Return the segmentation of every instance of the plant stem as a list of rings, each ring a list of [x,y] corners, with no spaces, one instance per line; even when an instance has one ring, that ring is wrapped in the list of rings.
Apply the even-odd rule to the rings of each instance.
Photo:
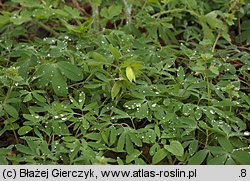
[[[208,139],[209,137],[208,130],[206,130],[206,135],[205,146],[204,147],[206,148],[208,144]]]
[[[15,131],[13,124],[11,122],[11,124],[13,131],[14,136],[17,144],[19,143],[18,138]]]
[[[241,31],[241,23],[240,18],[241,20],[240,15],[240,5],[238,6],[237,15],[237,19],[238,33],[240,41],[240,44],[242,44]]]
[[[93,15],[92,16],[94,21],[93,24],[93,28],[95,32],[98,32],[99,30],[99,14],[98,5],[95,5],[94,3],[93,8]]]
[[[125,8],[126,15],[128,19],[127,20],[127,24],[130,24],[131,22],[131,18],[132,4],[129,5],[127,1],[128,0],[123,0],[123,1]]]
[[[232,97],[231,92],[230,90],[230,95],[229,96],[230,100],[230,104],[229,111],[232,112],[232,104],[231,106],[232,102]]]
[[[75,134],[77,138],[83,134],[81,133],[79,133],[81,129],[81,127],[80,125],[77,129],[76,133]]]
[[[131,123],[132,123],[134,129],[136,129],[133,119],[131,119]]]
[[[10,96],[10,95],[12,92],[13,87],[14,83],[12,82],[10,87],[7,92],[7,94],[3,102],[3,104],[4,106],[6,102]]]
[[[207,92],[208,99],[211,99],[211,95],[210,84],[208,76],[208,70],[205,70],[205,78],[206,82]],[[209,102],[210,102],[210,101],[209,100]]]
[[[191,14],[192,15],[197,16],[195,17],[200,18],[200,15],[193,11],[185,9],[175,8],[177,9],[173,9],[165,11],[160,12],[153,15],[152,17],[157,17],[158,18],[162,15],[167,14],[179,12],[187,12]]]
[[[5,106],[6,102],[10,96],[11,95],[14,84],[13,82],[12,82],[9,89],[8,90],[8,91],[5,98],[3,102],[3,106],[4,104]],[[10,124],[13,130],[14,138],[15,136],[16,143],[19,143],[18,138],[15,131],[13,124],[12,123]],[[8,115],[6,112],[6,116],[8,119]]]
[[[221,35],[221,32],[219,32],[216,38],[212,48],[212,52],[216,51],[215,50],[215,48],[219,39]]]

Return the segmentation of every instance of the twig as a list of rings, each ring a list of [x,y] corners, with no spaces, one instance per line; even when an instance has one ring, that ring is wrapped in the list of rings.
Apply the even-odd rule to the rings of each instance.
[[[179,12],[187,12],[194,16],[196,16],[198,18],[202,17],[197,13],[191,10],[184,9],[178,8],[174,9],[173,9],[160,12],[153,15],[152,16],[152,17],[157,18],[158,18],[163,15],[165,14],[169,14]]]
[[[209,133],[208,135],[208,130],[206,130],[206,134],[205,145],[205,149],[207,147],[208,143]]]
[[[240,15],[240,3],[238,3],[237,17],[237,23],[238,29],[238,33],[240,41],[240,43],[242,43],[241,34],[241,28]]]

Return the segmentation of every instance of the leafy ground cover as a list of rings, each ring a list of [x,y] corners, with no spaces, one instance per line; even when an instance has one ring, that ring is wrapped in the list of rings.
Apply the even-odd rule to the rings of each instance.
[[[0,6],[0,164],[221,164],[250,164],[250,111],[250,53],[250,0],[211,0],[207,1],[197,0],[67,0],[1,0]]]

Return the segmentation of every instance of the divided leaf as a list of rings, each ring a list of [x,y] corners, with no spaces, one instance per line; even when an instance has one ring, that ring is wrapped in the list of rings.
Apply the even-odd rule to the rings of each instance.
[[[122,86],[122,82],[118,80],[118,81],[115,82],[111,90],[111,95],[113,101],[114,99],[118,94],[119,93]]]
[[[233,147],[230,141],[229,142],[229,138],[227,138],[224,136],[219,136],[218,139],[218,141],[221,146],[224,150],[229,152],[233,151]]]
[[[238,163],[244,165],[250,165],[250,156],[249,152],[245,151],[242,151],[241,150],[233,152],[231,156],[232,156],[233,159]]]
[[[126,75],[129,81],[131,82],[135,81],[133,82],[137,81],[135,79],[135,74],[133,68],[130,66],[129,65],[126,69]]]
[[[119,50],[115,48],[111,45],[107,48],[109,48],[109,50],[112,54],[115,60],[119,60],[120,56],[121,56]]]
[[[96,61],[106,63],[109,61],[101,54],[96,52],[92,52],[91,55],[91,57],[95,59]]]
[[[177,156],[182,156],[184,153],[184,149],[182,145],[179,141],[171,141],[170,145],[165,145],[164,148],[174,155]]]
[[[6,112],[11,116],[14,118],[18,118],[18,114],[19,115],[17,111],[13,106],[8,104],[4,104],[3,107]]]
[[[156,164],[163,160],[167,155],[169,153],[164,149],[159,149],[154,155],[152,159],[152,164]]]
[[[138,137],[135,133],[131,132],[128,133],[128,134],[132,142],[137,146],[141,147],[142,146],[142,142],[140,138],[138,138]]]
[[[209,150],[203,149],[205,150],[201,150],[197,152],[196,153],[193,157],[190,158],[188,164],[191,165],[199,165],[204,161],[206,157],[209,152]]]
[[[54,73],[51,83],[52,83],[52,85],[53,89],[58,96],[64,96],[68,93],[68,89],[67,84],[65,79],[57,68],[56,70],[55,68]]]
[[[68,62],[64,61],[61,61],[57,63],[57,65],[60,70],[62,74],[63,75],[64,75],[71,80],[76,81],[81,81],[83,79],[83,75],[80,69],[76,66]]]
[[[23,126],[18,130],[18,134],[21,135],[21,136],[26,134],[30,132],[33,128],[29,126]]]
[[[48,85],[48,84],[51,80],[53,76],[55,69],[55,68],[54,64],[45,64],[43,65],[37,69],[37,72],[36,72],[34,77],[38,77],[37,83],[40,87],[44,87],[44,86]]]
[[[117,146],[117,150],[118,152],[122,152],[125,144],[126,134],[124,131],[120,136],[118,140]]]

